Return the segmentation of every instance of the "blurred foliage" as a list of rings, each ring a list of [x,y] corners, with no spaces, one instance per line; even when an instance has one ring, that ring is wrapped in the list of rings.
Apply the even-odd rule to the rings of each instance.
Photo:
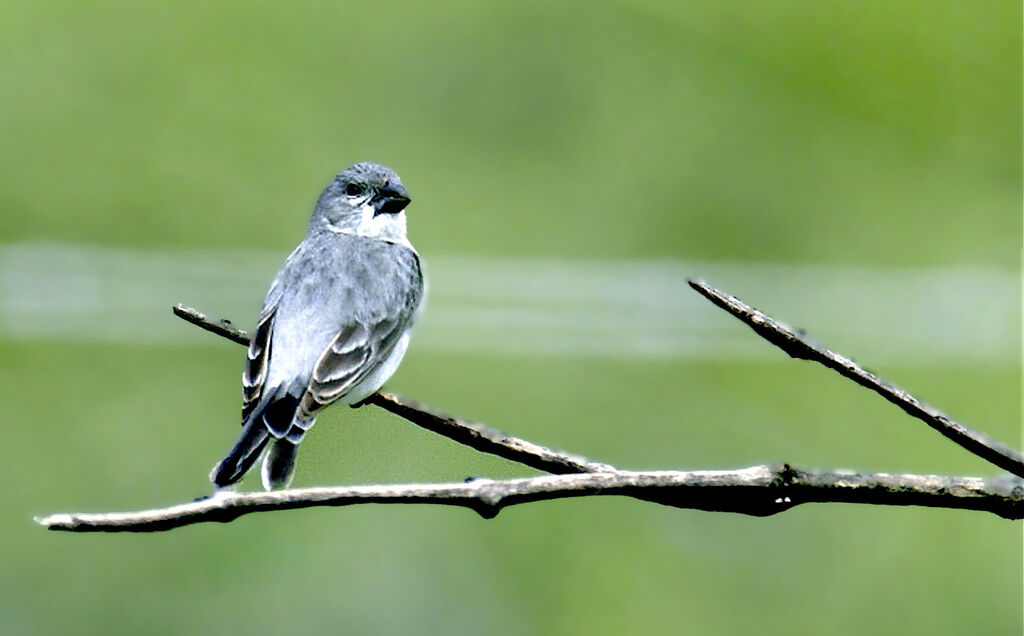
[[[3,1],[0,28],[0,172],[0,241],[53,240],[148,247],[258,247],[287,253],[300,236],[313,199],[335,170],[370,158],[395,167],[414,194],[409,224],[422,253],[618,259],[658,258],[889,265],[979,264],[1017,271],[1021,236],[1021,18],[1019,2],[563,2],[561,3],[222,2],[199,5]],[[0,581],[0,633],[608,633],[1018,633],[1021,619],[1021,526],[978,513],[837,506],[802,507],[770,520],[680,511],[616,499],[550,502],[511,509],[487,523],[461,510],[381,506],[271,514],[151,536],[50,535],[31,525],[30,515],[60,510],[126,509],[181,501],[207,492],[206,473],[235,435],[241,348],[224,342],[200,348],[0,342],[0,410],[8,440]],[[855,386],[796,362],[625,361],[448,356],[416,352],[415,343],[392,388],[532,440],[633,468],[727,468],[767,461],[891,471],[992,474],[993,470]],[[337,410],[324,415],[303,449],[300,483],[339,483],[518,475],[524,470],[462,449],[378,412]],[[997,438],[1018,444],[1020,370],[967,365],[943,368],[888,367],[884,374]]]
[[[561,255],[885,263],[945,263],[951,251],[961,260],[1015,265],[1020,195],[1020,89],[1019,7],[1009,2],[925,2],[565,3],[322,3],[224,2],[201,8],[131,3],[19,3],[5,8],[3,71],[5,148],[0,165],[13,187],[4,188],[5,236],[137,244],[274,246],[303,228],[296,220],[335,171],[365,157],[395,166],[416,197],[414,232],[423,251]]]

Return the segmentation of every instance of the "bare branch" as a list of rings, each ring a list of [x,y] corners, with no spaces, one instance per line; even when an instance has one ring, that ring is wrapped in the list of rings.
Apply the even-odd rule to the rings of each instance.
[[[401,417],[425,429],[477,450],[511,460],[541,471],[557,474],[584,473],[615,471],[615,467],[557,451],[511,436],[481,424],[455,417],[414,401],[393,394],[377,392],[360,404],[371,404]],[[248,346],[250,338],[246,332],[237,328],[228,320],[214,321],[199,311],[178,304],[173,309],[175,315],[205,330],[240,344]]]
[[[467,507],[490,519],[503,508],[517,504],[570,497],[620,495],[657,500],[673,507],[769,516],[801,504],[816,502],[839,502],[884,505],[936,507],[986,511],[1008,519],[1024,518],[1024,483],[1016,479],[986,480],[976,478],[802,471],[786,466],[756,466],[734,471],[703,471],[613,472],[547,476],[501,481],[479,480],[463,483],[412,485],[369,485],[242,493],[224,491],[210,498],[166,508],[124,513],[86,514],[57,514],[35,520],[48,529],[81,532],[142,532],[161,531],[201,522],[229,522],[245,514],[262,511],[372,503],[438,504]]]
[[[632,472],[551,450],[388,394],[376,393],[366,401],[462,444],[555,474],[547,476],[503,481],[479,480],[459,484],[355,486],[246,493],[222,492],[211,498],[166,508],[130,513],[92,514],[58,514],[36,520],[49,529],[75,531],[158,531],[205,521],[228,522],[250,512],[367,503],[426,503],[468,507],[488,519],[509,505],[559,498],[605,495],[626,496],[680,508],[734,512],[758,516],[772,515],[803,503],[838,502],[882,505],[909,505],[987,511],[1008,519],[1024,519],[1024,480],[807,471],[784,466],[757,466],[736,471]],[[792,356],[818,361],[882,395],[914,416],[925,421],[967,449],[1005,468],[1008,458],[1024,466],[1018,454],[957,423],[898,388],[883,381],[842,356],[810,343],[803,335],[700,281],[689,281],[694,288]],[[207,330],[241,344],[248,344],[248,335],[227,321],[214,322],[199,312],[178,305],[175,314]]]
[[[746,324],[759,335],[784,351],[792,357],[817,362],[835,371],[858,384],[871,390],[897,406],[913,417],[922,421],[971,453],[1024,479],[1024,454],[994,440],[986,435],[958,422],[935,408],[921,401],[901,388],[884,380],[864,369],[848,358],[814,343],[804,334],[700,280],[690,279],[689,285],[712,302]]]
[[[423,428],[481,452],[495,455],[541,471],[556,474],[593,473],[618,471],[616,467],[554,450],[506,434],[481,424],[452,416],[417,402],[388,393],[377,392],[356,406],[372,404]],[[173,308],[174,314],[206,330],[243,345],[248,345],[249,337],[246,332],[237,328],[228,320],[214,321],[199,311],[179,304]],[[636,497],[654,503],[662,503],[659,492]]]
[[[214,321],[195,309],[179,304],[171,308],[174,314],[190,323],[210,332],[247,347],[251,339],[247,332],[237,328],[229,320],[225,319]]]
[[[511,436],[481,424],[465,420],[443,413],[425,405],[388,393],[376,393],[364,402],[380,407],[421,427],[478,450],[520,463],[535,469],[554,474],[591,473],[617,471],[616,467],[557,451]]]

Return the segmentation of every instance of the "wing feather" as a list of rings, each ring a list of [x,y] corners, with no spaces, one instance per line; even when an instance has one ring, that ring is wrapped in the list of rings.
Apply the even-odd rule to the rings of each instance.
[[[344,328],[317,361],[308,387],[300,402],[299,419],[308,419],[321,409],[339,398],[376,368],[379,363],[386,359],[405,330],[406,322],[396,318],[384,319],[373,326],[357,323],[358,327]]]
[[[272,341],[271,337],[276,311],[276,306],[267,308],[261,316],[247,353],[246,367],[242,374],[243,394],[242,421],[243,425],[252,413],[262,397],[268,370]]]
[[[418,306],[422,291],[420,284],[410,287],[402,307],[393,314],[371,321],[356,321],[342,328],[317,361],[308,386],[300,401],[297,421],[310,419],[321,409],[342,397],[386,360],[412,323],[413,311]]]

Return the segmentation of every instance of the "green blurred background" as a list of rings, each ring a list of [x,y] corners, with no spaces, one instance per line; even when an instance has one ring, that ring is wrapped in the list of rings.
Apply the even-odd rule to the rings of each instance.
[[[179,253],[241,249],[286,255],[299,239],[315,195],[337,170],[369,158],[395,167],[414,195],[410,233],[421,253],[544,261],[770,263],[829,267],[934,271],[952,266],[1017,277],[1021,235],[1021,12],[1017,2],[648,2],[216,3],[201,6],[116,2],[2,2],[0,33],[0,240],[4,244],[66,243]],[[803,633],[1017,633],[1021,630],[1021,525],[979,513],[830,505],[799,508],[769,519],[675,510],[610,497],[513,507],[489,522],[461,509],[372,506],[265,514],[151,536],[50,534],[31,523],[33,514],[77,510],[124,510],[183,501],[207,492],[206,473],[236,435],[241,347],[193,335],[182,323],[182,343],[9,336],[0,341],[0,413],[7,433],[0,569],[1,633]],[[736,468],[766,461],[896,472],[994,475],[998,472],[854,385],[770,351],[762,358],[504,354],[416,347],[389,388],[543,444],[636,469]],[[529,471],[461,448],[377,411],[326,413],[305,445],[297,479],[300,484],[459,480],[468,475],[513,476]],[[1020,444],[1019,327],[1000,340],[1005,355],[935,361],[916,356],[864,362],[964,421],[1012,444]],[[730,290],[826,340],[833,327],[751,287]],[[230,317],[249,328],[271,270],[245,291],[249,313]],[[1019,325],[1018,286],[997,307]],[[151,293],[154,308],[200,301]],[[9,282],[26,273],[9,261],[1,273]]]

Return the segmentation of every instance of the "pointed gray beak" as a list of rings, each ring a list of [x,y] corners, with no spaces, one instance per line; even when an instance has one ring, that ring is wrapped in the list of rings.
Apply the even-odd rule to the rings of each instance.
[[[400,212],[409,204],[411,200],[405,188],[400,184],[389,184],[384,187],[372,201],[375,211],[374,216],[384,213],[389,214],[396,214]]]

